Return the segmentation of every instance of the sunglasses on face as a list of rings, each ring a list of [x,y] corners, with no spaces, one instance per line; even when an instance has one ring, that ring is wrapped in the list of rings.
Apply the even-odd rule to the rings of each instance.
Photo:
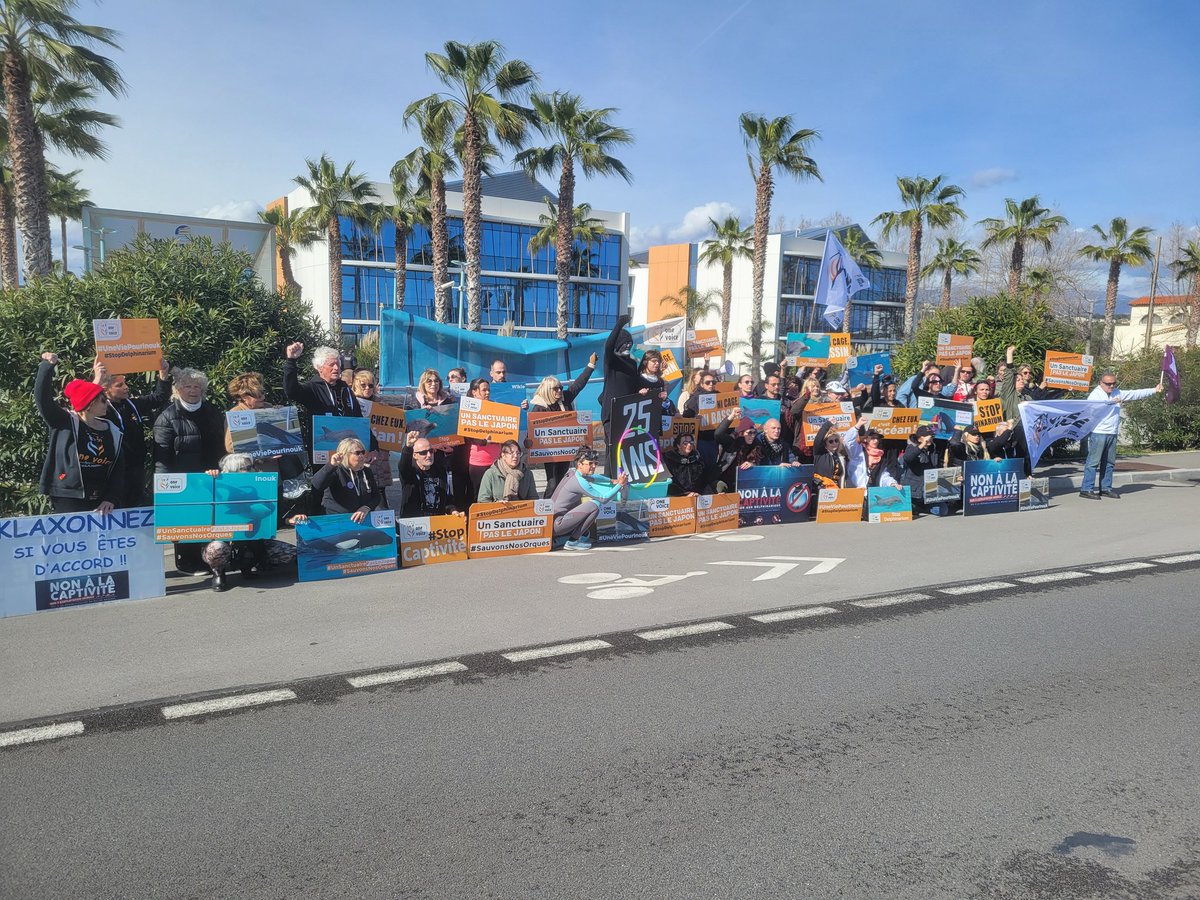
[[[1101,382],[1104,386],[1115,387],[1117,383],[1116,381],[1111,382],[1105,381],[1106,382]]]
[[[365,455],[367,451],[359,449],[361,450],[352,450],[348,451],[348,455],[353,456],[358,456]]]
[[[706,380],[702,382],[703,387],[704,386],[711,386],[715,385],[715,381],[710,380]]]
[[[434,451],[431,449],[424,449],[426,450],[413,451],[414,455],[423,455],[421,456],[431,455]]]

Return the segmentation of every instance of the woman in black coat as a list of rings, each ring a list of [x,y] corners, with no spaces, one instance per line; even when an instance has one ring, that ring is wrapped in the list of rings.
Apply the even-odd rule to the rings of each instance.
[[[360,441],[354,438],[346,438],[340,442],[335,452],[330,455],[329,463],[321,468],[312,478],[312,488],[323,497],[324,514],[349,514],[355,523],[364,521],[370,512],[385,505],[383,493],[367,463],[367,450]]]
[[[586,385],[594,372],[597,361],[597,354],[593,353],[584,369],[569,387],[564,387],[556,377],[548,376],[542,381],[530,402],[529,412],[568,411],[574,410],[574,401]],[[546,476],[546,487],[542,496],[550,498],[559,481],[569,472],[572,463],[564,461],[543,463]]]

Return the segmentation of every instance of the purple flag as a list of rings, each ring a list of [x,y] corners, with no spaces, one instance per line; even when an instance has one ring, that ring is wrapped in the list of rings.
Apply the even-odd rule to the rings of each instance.
[[[1173,348],[1169,345],[1165,347],[1162,369],[1165,387],[1164,392],[1164,400],[1167,404],[1178,402],[1180,395],[1180,382]]]

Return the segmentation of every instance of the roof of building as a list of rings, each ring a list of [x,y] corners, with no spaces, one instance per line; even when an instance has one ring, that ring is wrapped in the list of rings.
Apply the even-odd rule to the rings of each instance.
[[[630,261],[644,266],[649,264],[649,250],[644,250],[639,252],[629,254]]]
[[[557,196],[523,171],[514,171],[481,177],[481,191],[484,196],[541,203],[548,199],[553,203],[557,203]],[[463,181],[446,182],[446,191],[461,193]]]
[[[1185,295],[1181,296],[1177,295],[1164,295],[1155,297],[1155,305],[1185,305],[1189,303],[1191,298]],[[1149,296],[1144,296],[1133,300],[1129,303],[1131,307],[1143,307],[1149,305]]]
[[[837,227],[821,226],[798,230],[788,230],[781,234],[807,239],[824,241],[827,232],[832,230],[840,239],[844,237],[846,233],[852,230],[856,230],[861,233],[864,238],[869,238],[865,231],[856,222],[851,224]]]

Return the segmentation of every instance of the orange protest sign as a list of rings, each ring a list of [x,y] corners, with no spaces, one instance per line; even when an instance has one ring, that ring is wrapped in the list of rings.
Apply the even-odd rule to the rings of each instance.
[[[662,364],[661,377],[668,382],[673,382],[682,378],[682,374],[681,369],[671,350],[667,349],[661,349]]]
[[[869,428],[878,432],[886,439],[907,439],[920,424],[920,409],[879,407],[873,410],[869,415]]]
[[[830,336],[829,354],[828,358],[829,362],[838,362],[843,363],[847,361],[851,354],[851,342],[849,333],[831,333]]]
[[[126,374],[158,370],[162,359],[162,349],[159,322],[156,318],[141,319],[93,319],[93,331],[97,358],[104,364],[110,374]]]
[[[593,421],[591,424],[591,438],[590,447],[594,450],[601,453],[605,451],[607,446],[603,421]]]
[[[553,538],[553,508],[550,500],[532,500],[473,505],[470,510],[468,530],[468,556],[473,559],[549,552]]]
[[[462,437],[499,443],[508,440],[518,440],[521,410],[519,406],[502,404],[465,395],[460,401],[457,434]]]
[[[737,492],[702,496],[695,498],[696,514],[696,534],[736,530],[739,526],[739,507],[740,495]]]
[[[850,401],[842,402],[808,403],[804,409],[802,427],[806,447],[812,447],[816,436],[826,421],[833,422],[832,429],[838,432],[845,431],[854,420],[854,408]]]
[[[653,538],[660,537],[690,535],[696,532],[696,498],[688,497],[663,497],[646,499],[649,515],[649,537]]]
[[[938,333],[935,362],[940,365],[951,365],[968,361],[972,358],[974,338],[969,336],[963,336],[944,333]]]
[[[716,393],[735,393],[737,390],[737,383],[728,381],[718,381],[715,386]]]
[[[1004,420],[1001,401],[997,398],[975,401],[976,409],[974,419],[974,423],[981,432],[994,432],[998,424]]]
[[[700,394],[697,399],[699,426],[701,431],[712,431],[724,420],[729,418],[729,411],[739,409],[739,396],[734,392],[721,392],[710,394]]]
[[[528,462],[548,462],[571,461],[580,447],[590,446],[591,438],[592,414],[590,410],[568,411],[530,412],[528,416],[529,447],[526,451]]]
[[[1076,354],[1054,351],[1047,351],[1045,359],[1044,375],[1047,388],[1080,391],[1089,391],[1093,371],[1094,357],[1090,355]]]
[[[718,333],[714,328],[709,330],[688,330],[687,335],[686,350],[688,357],[696,357],[722,354],[723,350]]]
[[[406,436],[406,415],[405,410],[374,401],[359,401],[370,423],[370,429],[378,444],[380,449],[398,452],[404,451]]]
[[[861,488],[844,488],[840,489],[824,488],[819,491],[816,522],[823,523],[858,522],[862,520],[863,506],[865,499],[866,490]]]
[[[698,439],[700,419],[688,417],[673,417],[663,416],[663,431],[662,436],[668,441],[673,443],[680,435],[690,434],[694,439]]]
[[[468,521],[462,515],[442,515],[401,519],[396,522],[400,553],[401,568],[406,568],[464,560],[468,558],[466,534]]]

